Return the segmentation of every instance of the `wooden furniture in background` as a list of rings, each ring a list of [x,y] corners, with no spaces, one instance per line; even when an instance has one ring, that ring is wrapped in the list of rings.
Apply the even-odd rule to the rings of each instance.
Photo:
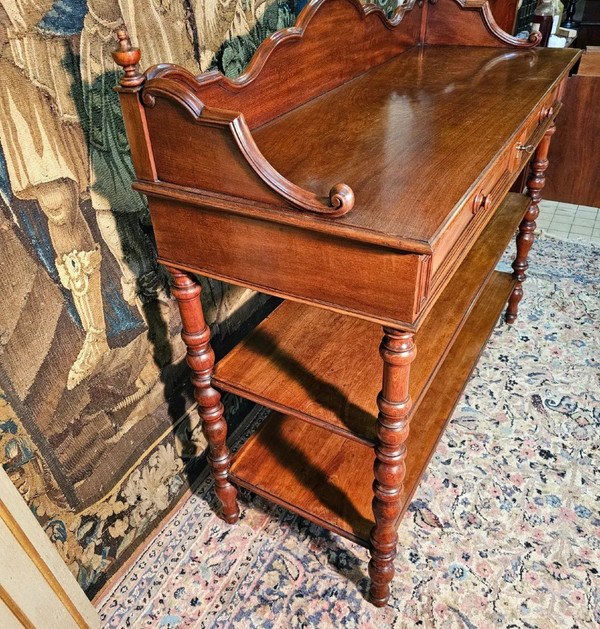
[[[209,458],[226,521],[234,522],[238,513],[235,485],[243,486],[370,549],[370,600],[379,607],[387,603],[397,542],[397,528],[476,361],[507,300],[511,322],[517,315],[542,185],[549,142],[560,105],[561,83],[580,53],[572,50],[536,50],[539,34],[524,42],[497,30],[486,1],[439,0],[435,3],[405,3],[389,21],[380,9],[351,0],[311,0],[293,28],[275,33],[262,44],[245,74],[232,81],[213,71],[197,77],[169,63],[138,73],[139,54],[122,31],[115,61],[126,69],[119,91],[137,177],[134,187],[147,195],[160,258],[173,274],[173,292],[180,305],[193,382],[210,449]],[[194,273],[256,289],[288,299],[215,367]],[[274,409],[272,414],[232,460],[225,444],[226,424],[217,388],[237,393]],[[518,251],[513,275],[493,270],[519,224]],[[535,151],[534,166],[529,182],[531,197],[507,192]]]
[[[576,41],[576,45],[583,49],[593,46],[600,46],[600,0],[581,0],[576,6],[575,24],[571,27],[576,29],[578,34]]]
[[[577,73],[567,79],[560,125],[553,141],[550,153],[549,184],[546,190],[547,198],[558,201],[600,208],[600,50],[589,49],[582,57]]]

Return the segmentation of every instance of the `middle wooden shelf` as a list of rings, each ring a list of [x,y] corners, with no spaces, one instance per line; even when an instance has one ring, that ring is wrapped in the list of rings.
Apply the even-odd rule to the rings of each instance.
[[[370,532],[374,524],[372,508],[374,448],[331,431],[331,426],[320,426],[292,415],[272,411],[259,428],[234,456],[229,475],[230,480],[320,525],[363,545],[368,546]],[[395,523],[397,527],[406,510],[458,400],[484,346],[497,321],[514,286],[514,280],[509,273],[493,272],[482,293],[417,410],[411,413],[411,427],[406,443],[405,475],[400,496],[400,514]]]
[[[215,386],[286,414],[290,414],[367,445],[374,445],[377,411],[376,399],[381,388],[382,364],[378,350],[382,335],[382,327],[369,321],[286,300],[242,342],[217,364],[213,378]],[[518,194],[509,194],[494,215],[456,273],[442,292],[415,335],[417,356],[411,368],[410,392],[415,413],[482,292],[496,265],[523,217],[529,201],[528,197]],[[352,269],[340,271],[340,282],[344,281],[343,273],[352,273]]]

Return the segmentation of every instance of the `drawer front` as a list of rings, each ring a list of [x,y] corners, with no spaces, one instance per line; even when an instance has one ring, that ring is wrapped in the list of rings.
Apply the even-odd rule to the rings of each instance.
[[[508,191],[517,174],[512,168],[515,148],[512,146],[505,150],[486,174],[480,183],[469,196],[452,222],[445,230],[433,246],[431,294],[442,285],[447,275],[455,265],[460,263],[485,226]]]
[[[560,96],[562,89],[562,84],[554,89],[537,109],[534,115],[529,118],[513,144],[513,158],[512,171],[520,171],[528,162],[547,129],[549,128],[561,107]]]
[[[430,295],[443,285],[444,281],[452,267],[460,262],[483,229],[521,171],[527,164],[546,131],[552,123],[561,106],[560,97],[563,84],[559,84],[538,106],[534,112],[526,121],[511,143],[507,146],[466,200],[452,222],[440,236],[434,246],[434,252],[432,260],[432,279],[430,289]]]
[[[528,119],[516,137],[505,150],[486,174],[480,184],[472,194],[461,210],[468,218],[471,212],[471,218],[480,213],[489,213],[498,205],[510,188],[516,174],[520,172],[530,159],[541,139],[552,123],[561,106],[558,96],[561,86],[559,85],[547,96]]]
[[[426,293],[430,257],[340,238],[291,226],[274,223],[199,206],[148,196],[149,204],[160,261],[168,266],[192,270],[204,275],[278,296],[320,306],[340,312],[348,313],[385,325],[410,328]]]

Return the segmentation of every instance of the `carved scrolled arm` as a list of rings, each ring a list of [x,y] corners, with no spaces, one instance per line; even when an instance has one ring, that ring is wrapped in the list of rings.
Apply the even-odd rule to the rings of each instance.
[[[355,196],[353,190],[347,185],[343,183],[334,185],[329,193],[329,197],[332,208],[337,208],[341,214],[345,214],[353,208],[355,201]]]
[[[201,127],[219,127],[232,135],[243,158],[264,184],[284,201],[301,210],[331,217],[343,216],[353,208],[355,201],[354,191],[346,184],[340,182],[332,187],[328,197],[311,192],[296,185],[284,177],[263,155],[256,144],[251,131],[242,113],[207,106],[199,97],[197,91],[199,87],[196,78],[183,68],[173,65],[163,64],[149,69],[145,75],[145,82],[141,95],[141,101],[144,107],[151,110],[155,107],[157,97],[161,97],[179,105],[190,115],[193,122]],[[232,155],[231,164],[239,163],[237,157]]]
[[[537,31],[533,30],[530,34],[528,39],[529,43],[533,46],[537,46],[541,43],[542,39],[542,34],[539,30]]]
[[[483,25],[493,38],[506,45],[517,48],[532,48],[540,44],[542,37],[540,32],[532,31],[527,39],[520,39],[505,32],[500,28],[496,22],[490,6],[490,0],[451,0],[463,9],[472,10],[479,12]],[[428,0],[430,5],[447,5],[447,2],[439,3],[438,0]]]
[[[258,176],[266,185],[288,202],[302,210],[333,217],[344,215],[353,208],[355,200],[354,192],[347,184],[341,183],[334,185],[330,190],[328,202],[315,194],[296,185],[281,175],[261,153],[242,115],[226,121],[233,134],[240,151]],[[206,107],[202,112],[202,116],[208,115],[216,119],[218,114]],[[223,116],[223,111],[218,113]]]

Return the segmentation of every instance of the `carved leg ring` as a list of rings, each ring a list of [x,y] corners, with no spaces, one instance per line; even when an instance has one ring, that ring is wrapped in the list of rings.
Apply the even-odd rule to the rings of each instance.
[[[509,323],[514,323],[517,317],[518,307],[523,295],[522,285],[526,278],[526,272],[529,267],[528,256],[534,241],[535,221],[539,214],[539,203],[542,197],[541,193],[545,183],[545,173],[549,164],[547,159],[551,138],[556,129],[554,123],[546,132],[536,150],[532,164],[530,176],[527,182],[528,192],[531,199],[529,206],[524,218],[519,227],[517,238],[517,254],[512,266],[514,270],[513,274],[516,284],[510,297],[505,319]]]
[[[384,337],[379,351],[383,361],[383,386],[377,401],[379,412],[377,423],[377,443],[375,449],[376,459],[374,465],[373,501],[372,506],[376,522],[370,534],[371,558],[369,565],[369,573],[371,580],[369,599],[375,606],[383,607],[390,597],[389,585],[394,575],[394,561],[398,539],[396,525],[401,509],[402,484],[405,475],[406,441],[409,430],[409,414],[412,404],[408,389],[410,366],[416,355],[416,348],[413,341],[413,334],[384,328]]]
[[[234,523],[238,519],[239,511],[236,499],[238,490],[228,481],[228,472],[231,459],[230,452],[226,445],[227,425],[223,415],[224,410],[219,392],[212,387],[211,380],[215,359],[210,343],[210,330],[205,321],[200,298],[201,287],[193,275],[173,268],[169,268],[172,280],[171,284],[173,294],[177,300],[183,325],[182,337],[187,347],[187,362],[192,371],[191,381],[194,387],[194,395],[199,407],[199,414],[202,420],[202,430],[209,447],[208,461],[215,481],[215,491],[223,507],[223,517],[227,523]]]

